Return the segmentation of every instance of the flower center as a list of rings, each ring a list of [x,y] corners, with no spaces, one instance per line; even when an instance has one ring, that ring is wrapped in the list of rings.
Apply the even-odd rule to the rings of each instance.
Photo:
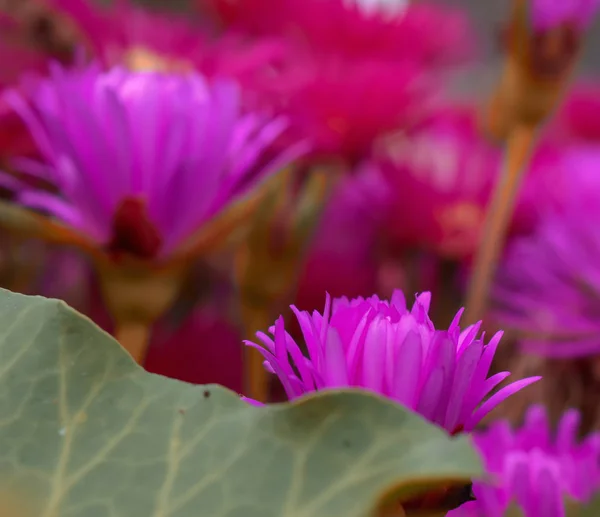
[[[126,197],[119,205],[114,216],[112,228],[112,237],[108,247],[108,251],[115,254],[126,253],[144,259],[150,259],[155,257],[159,251],[162,243],[162,238],[157,228],[150,220],[147,211],[146,201],[142,198],[136,197]]]

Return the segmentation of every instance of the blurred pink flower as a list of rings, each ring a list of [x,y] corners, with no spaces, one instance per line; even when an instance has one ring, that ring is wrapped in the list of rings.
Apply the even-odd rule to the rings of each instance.
[[[6,89],[14,87],[22,76],[34,72],[44,72],[47,67],[48,56],[28,42],[22,33],[24,29],[20,23],[5,13],[0,13],[0,61],[2,65],[0,69],[0,163],[11,156],[34,154],[35,145],[26,126],[21,119],[5,101],[3,94]]]
[[[5,160],[15,156],[32,156],[37,154],[36,145],[26,125],[23,121],[6,102],[3,97],[2,92],[0,92],[0,162],[5,166]]]
[[[395,62],[410,59],[427,65],[453,63],[470,55],[473,41],[469,22],[462,10],[448,8],[433,4],[416,3],[399,0],[392,2],[377,2],[356,0],[206,0],[216,11],[225,23],[259,35],[272,34],[283,35],[308,48],[316,54],[334,54],[350,59],[386,60]]]
[[[598,223],[600,219],[600,147],[573,149],[564,153],[562,159],[563,175],[550,192],[550,198],[534,232],[518,239],[508,248],[505,258],[499,269],[492,294],[494,315],[504,327],[510,327],[522,336],[521,344],[527,352],[553,357],[573,357],[595,355],[600,352],[600,267],[600,233]]]
[[[0,67],[0,87],[12,86],[24,72],[39,71],[44,70],[48,57],[37,49],[25,45],[20,39],[18,35],[20,28],[17,22],[11,19],[6,15],[0,14],[0,31],[2,31],[2,38],[0,38],[0,62],[2,62],[2,67]]]
[[[587,142],[600,144],[600,83],[589,81],[572,86],[567,93],[565,99],[554,118],[550,120],[548,129],[549,137],[560,143],[568,143]]]
[[[488,143],[478,132],[475,108],[456,106],[442,111],[420,129],[409,134],[401,134],[396,138],[390,140],[384,151],[383,171],[393,197],[387,223],[390,239],[403,247],[431,249],[446,256],[459,258],[469,256],[477,246],[482,228],[484,211],[501,163],[501,150]]]
[[[181,16],[148,10],[132,3],[128,0],[117,0],[106,6],[101,6],[90,0],[49,0],[52,7],[70,19],[85,37],[94,56],[104,60],[111,64],[123,63],[124,54],[135,49],[145,49],[161,56],[186,60],[195,55],[201,48],[201,40],[198,36],[198,28]]]
[[[315,154],[342,157],[352,167],[368,158],[377,139],[391,132],[410,129],[427,115],[432,95],[440,88],[442,65],[459,61],[469,54],[467,49],[473,48],[468,23],[462,12],[431,5],[396,2],[398,4],[340,0],[282,0],[278,2],[250,0],[246,2],[211,2],[214,7],[228,18],[237,30],[244,29],[261,37],[274,35],[287,41],[285,56],[279,58],[279,74],[262,83],[266,100],[290,117],[292,126],[299,136],[312,138]]]
[[[430,65],[453,63],[467,57],[473,47],[471,27],[464,11],[420,2],[372,2],[361,0],[290,0],[287,24],[316,53],[333,53],[352,59],[367,59],[396,61],[411,60]]]
[[[224,80],[211,83],[199,74],[174,74],[133,72],[117,67],[105,72],[100,67],[93,65],[79,69],[68,70],[58,66],[51,67],[51,76],[40,83],[34,94],[27,97],[11,91],[10,102],[26,123],[43,157],[43,161],[21,160],[21,170],[56,185],[58,192],[48,192],[24,183],[18,193],[20,202],[29,207],[47,212],[108,251],[118,253],[127,252],[141,258],[165,258],[196,230],[235,199],[306,151],[306,144],[301,144],[273,153],[270,146],[288,125],[286,119],[242,112],[239,87],[233,82]]]
[[[116,0],[108,6],[101,7],[91,0],[50,0],[53,7],[70,18],[84,36],[94,57],[101,60],[107,65],[125,65],[136,70],[151,69],[178,71],[182,72],[196,70],[210,77],[230,77],[250,86],[279,62],[286,53],[284,45],[273,39],[267,39],[256,42],[230,32],[217,36],[205,25],[187,15],[177,15],[170,12],[151,10],[128,0]]]
[[[486,210],[502,166],[503,149],[486,140],[479,130],[477,109],[472,106],[454,105],[437,111],[428,121],[415,131],[400,134],[388,140],[382,148],[382,171],[387,182],[391,198],[386,225],[389,240],[395,247],[430,250],[447,258],[464,259],[470,257],[477,247],[482,233]],[[510,234],[530,232],[547,206],[558,192],[562,169],[556,162],[562,154],[562,148],[545,141],[536,149],[526,171],[510,228]],[[550,197],[539,195],[546,192]]]
[[[287,19],[284,15],[290,0],[196,0],[195,5],[203,12],[207,11],[215,16],[227,28],[240,29],[255,35],[261,35],[277,33],[282,29],[282,20]]]
[[[22,79],[33,74],[42,74],[46,72],[49,59],[72,63],[72,56],[70,52],[55,52],[59,49],[44,48],[41,42],[36,41],[30,26],[36,18],[42,20],[43,11],[37,14],[33,8],[29,16],[17,16],[20,12],[15,2],[15,9],[8,9],[0,14],[0,61],[2,65],[0,69],[0,163],[6,167],[6,159],[13,156],[36,155],[36,147],[25,124],[22,120],[7,103],[4,94],[10,88],[20,87],[24,94],[29,93],[28,88],[24,88]],[[40,2],[36,5],[42,9],[47,5]]]
[[[518,509],[515,513],[527,517],[564,517],[566,513],[565,501],[584,503],[589,501],[600,487],[600,433],[593,433],[579,441],[581,414],[575,410],[567,410],[559,421],[556,431],[553,433],[545,407],[536,405],[527,410],[523,427],[513,430],[505,421],[493,422],[487,430],[474,433],[473,440],[483,460],[487,472],[493,476],[488,483],[477,481],[473,482],[473,493],[476,499],[448,513],[446,517],[504,517],[513,502]]]
[[[541,220],[547,215],[549,211],[560,205],[569,189],[569,177],[571,172],[565,159],[571,152],[570,146],[555,142],[550,139],[546,139],[539,142],[533,153],[522,183],[517,202],[510,231],[510,236],[523,235],[529,235],[534,231]]]
[[[581,30],[590,25],[593,18],[600,6],[600,0],[530,0],[531,6],[531,19],[536,30],[548,30],[563,24],[572,25]]]
[[[285,92],[288,97],[283,103],[283,111],[290,119],[293,131],[303,138],[310,138],[317,154],[345,157],[352,167],[369,157],[377,139],[393,131],[410,128],[422,120],[426,113],[433,86],[423,75],[421,67],[409,62],[395,64],[366,60],[349,62],[339,59],[328,59],[324,58],[303,64],[291,91]]]

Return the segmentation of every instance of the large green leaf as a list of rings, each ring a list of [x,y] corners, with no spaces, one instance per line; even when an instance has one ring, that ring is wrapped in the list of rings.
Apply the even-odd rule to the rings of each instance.
[[[361,517],[371,513],[384,494],[404,493],[408,487],[425,483],[461,481],[479,473],[478,461],[466,438],[451,439],[416,415],[384,399],[362,392],[329,392],[295,403],[258,408],[246,404],[230,391],[217,386],[195,386],[143,372],[111,337],[60,301],[28,297],[0,290],[0,489],[23,494],[35,510],[34,517]]]

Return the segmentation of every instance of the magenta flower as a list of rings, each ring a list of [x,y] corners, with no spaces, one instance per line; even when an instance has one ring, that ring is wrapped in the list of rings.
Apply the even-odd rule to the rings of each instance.
[[[380,151],[381,168],[390,192],[387,231],[390,242],[399,249],[409,248],[432,251],[445,257],[462,260],[471,256],[477,248],[483,231],[485,212],[501,167],[501,148],[493,145],[481,135],[478,119],[479,115],[477,106],[469,104],[447,104],[431,113],[428,121],[415,130],[388,139]],[[539,194],[549,189],[560,191],[557,180],[558,172],[554,163],[562,152],[556,146],[545,143],[536,148],[526,172],[509,230],[511,234],[529,231],[546,199]]]
[[[266,81],[265,76],[273,81],[273,70],[286,53],[284,44],[277,40],[264,38],[253,43],[240,35],[226,33],[215,37],[204,24],[192,21],[189,17],[148,9],[128,0],[118,0],[102,7],[92,0],[49,0],[52,7],[72,22],[80,34],[85,35],[85,44],[95,57],[107,66],[124,65],[133,70],[154,70],[183,72],[196,70],[208,77],[227,77],[235,79],[245,87],[254,87],[255,83]]]
[[[42,163],[21,160],[19,169],[44,179],[57,186],[57,193],[35,190],[24,183],[18,194],[21,203],[54,216],[110,251],[124,251],[142,258],[165,257],[202,225],[257,182],[286,165],[305,150],[304,144],[298,144],[278,154],[273,152],[271,145],[288,125],[283,118],[270,119],[258,114],[242,114],[240,107],[240,92],[235,83],[224,81],[208,82],[198,74],[175,75],[147,72],[131,72],[118,68],[105,72],[95,65],[75,70],[67,70],[57,65],[51,67],[49,79],[43,80],[29,100],[15,91],[9,94],[9,101],[26,123],[44,159]]]
[[[575,410],[567,411],[560,420],[556,434],[552,435],[546,412],[542,406],[534,406],[528,410],[523,427],[513,431],[506,422],[495,422],[484,432],[475,433],[474,442],[481,455],[487,470],[492,476],[490,483],[478,482],[473,483],[473,493],[476,500],[448,513],[446,517],[503,517],[510,504],[514,502],[521,508],[524,517],[565,517],[564,499],[569,498],[577,502],[587,502],[600,486],[600,433],[594,433],[579,442],[578,433],[580,414]]]
[[[539,379],[539,377],[524,379],[503,388],[482,403],[491,391],[510,375],[507,371],[486,378],[502,333],[497,333],[487,345],[478,335],[481,323],[469,327],[461,332],[458,324],[462,310],[457,315],[447,331],[437,331],[428,316],[431,293],[418,295],[412,309],[408,311],[403,293],[397,289],[389,302],[381,300],[376,296],[366,299],[327,298],[323,314],[303,312],[291,307],[299,322],[308,352],[308,358],[302,354],[299,347],[285,330],[282,316],[270,330],[273,338],[261,332],[256,334],[261,344],[245,343],[261,351],[266,360],[265,367],[279,377],[290,400],[313,391],[331,388],[358,387],[373,391],[401,403],[452,433],[472,430],[481,419],[506,398]]]
[[[398,64],[381,61],[332,59],[321,58],[317,60],[298,61],[296,80],[291,90],[283,93],[284,112],[289,118],[296,133],[304,137],[310,137],[315,146],[314,152],[327,156],[343,156],[353,167],[369,158],[377,139],[390,133],[411,128],[425,117],[431,104],[431,97],[435,90],[430,79],[425,76],[423,68],[410,61]]]
[[[594,80],[588,80],[574,85],[566,92],[566,96],[555,117],[549,121],[548,131],[553,139],[562,143],[566,142],[573,143],[581,142],[600,143],[600,81]]]
[[[317,55],[334,54],[351,61],[364,59],[368,60],[397,62],[406,60],[417,61],[424,65],[444,65],[461,61],[470,56],[473,45],[473,33],[468,19],[461,10],[444,7],[431,3],[401,1],[343,0],[246,0],[234,2],[227,0],[201,0],[205,4],[212,6],[223,22],[230,26],[260,35],[284,35],[291,41],[295,41]]]
[[[493,294],[495,316],[505,328],[509,327],[523,336],[521,343],[526,351],[552,357],[578,357],[600,353],[600,269],[598,265],[600,260],[599,195],[600,184],[597,173],[600,166],[600,152],[594,148],[576,150],[563,154],[561,166],[564,171],[562,179],[558,174],[555,189],[547,191],[553,204],[545,200],[546,209],[533,233],[514,241],[499,269]]]
[[[501,164],[500,150],[489,144],[479,133],[477,125],[477,112],[474,106],[453,106],[433,112],[429,121],[420,128],[396,139],[390,139],[383,152],[383,171],[393,197],[390,207],[388,225],[391,239],[400,247],[411,247],[430,249],[445,256],[461,258],[471,255],[477,246],[481,235],[486,205],[488,201]]]
[[[127,52],[143,49],[165,59],[190,60],[194,55],[202,50],[202,40],[198,33],[198,28],[184,18],[168,12],[155,12],[136,5],[128,0],[117,0],[106,7],[89,0],[48,0],[49,5],[58,13],[69,19],[78,32],[85,37],[85,42],[95,56],[110,64],[123,63]]]
[[[541,31],[548,30],[563,24],[570,24],[581,30],[587,27],[591,22],[596,12],[600,6],[600,0],[530,0],[531,4],[531,17],[535,29]]]

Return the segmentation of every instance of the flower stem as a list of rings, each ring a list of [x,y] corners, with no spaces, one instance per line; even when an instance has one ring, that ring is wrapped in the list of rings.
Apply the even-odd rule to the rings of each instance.
[[[264,359],[262,355],[255,349],[251,347],[245,347],[245,357],[244,361],[245,375],[245,393],[252,399],[262,402],[267,402],[269,397],[269,374],[263,365]],[[273,320],[271,311],[268,305],[248,303],[242,302],[241,313],[245,336],[251,338],[258,330],[267,329],[273,324]]]
[[[130,354],[138,364],[143,365],[146,358],[150,340],[151,332],[151,327],[141,322],[134,321],[117,324],[115,330],[115,337],[119,342]]]
[[[474,263],[466,304],[466,319],[469,324],[473,323],[481,319],[486,310],[491,285],[495,274],[501,251],[504,245],[507,231],[513,213],[520,187],[523,174],[526,168],[536,135],[536,126],[522,125],[515,125],[509,134],[504,155],[504,164],[501,176],[494,190],[493,197],[486,214],[484,225],[484,231]]]

